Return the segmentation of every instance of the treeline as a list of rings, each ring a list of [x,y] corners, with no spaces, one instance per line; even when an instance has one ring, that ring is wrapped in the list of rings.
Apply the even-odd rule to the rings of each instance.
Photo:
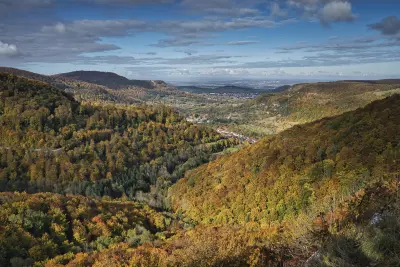
[[[44,83],[0,73],[0,191],[26,191],[32,193],[46,191],[61,193],[81,194],[89,196],[103,196],[136,198],[138,192],[149,192],[151,187],[155,187],[151,200],[154,205],[163,206],[162,195],[164,190],[183,175],[185,171],[208,161],[213,153],[221,151],[225,148],[235,144],[234,140],[226,140],[209,128],[196,126],[187,122],[175,111],[167,107],[103,106],[83,105],[77,102],[69,95]]]

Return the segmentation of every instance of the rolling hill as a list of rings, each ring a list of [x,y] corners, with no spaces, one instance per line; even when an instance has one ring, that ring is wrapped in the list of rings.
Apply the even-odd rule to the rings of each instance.
[[[213,153],[221,151],[235,142],[223,138],[216,132],[209,128],[194,125],[184,120],[180,115],[170,108],[157,106],[132,106],[124,107],[91,105],[79,103],[69,94],[45,83],[8,74],[0,74],[0,191],[52,192],[80,194],[88,196],[103,196],[118,197],[125,196],[131,199],[147,201],[155,206],[163,206],[162,192],[166,186],[180,178],[186,170],[208,161]]]
[[[0,191],[9,191],[0,194],[0,262],[6,266],[297,266],[398,266],[400,217],[399,179],[400,173],[400,97],[397,85],[347,82],[296,85],[281,92],[264,95],[237,106],[237,112],[258,107],[299,123],[317,119],[312,122],[292,127],[235,152],[222,150],[238,143],[234,140],[225,139],[209,128],[191,124],[170,108],[162,106],[95,105],[76,101],[72,95],[51,85],[48,81],[38,81],[0,72]],[[156,207],[158,212],[144,204],[128,200],[140,201]],[[28,193],[9,193],[21,190]]]
[[[400,84],[400,79],[385,79],[381,80],[346,80],[342,82],[358,82],[362,83],[379,84]]]
[[[52,85],[61,89],[65,89],[69,87],[68,86],[62,82],[53,77],[36,73],[19,69],[13,68],[4,67],[0,67],[0,73],[7,73],[12,74],[14,75],[36,80],[48,83]]]
[[[309,259],[320,263],[311,266],[325,266],[322,262],[322,253],[337,253],[325,256],[333,260],[342,260],[342,266],[366,266],[379,258],[378,262],[384,266],[393,260],[384,251],[377,243],[384,241],[369,239],[371,234],[386,226],[399,210],[399,203],[396,199],[398,178],[400,174],[400,94],[374,102],[361,109],[311,123],[294,127],[277,135],[265,138],[254,145],[218,159],[189,172],[176,184],[169,191],[172,206],[177,213],[185,215],[202,225],[224,228],[228,225],[239,228],[246,228],[249,236],[257,235],[261,246],[270,247],[274,244],[300,255],[308,255],[305,251],[294,252],[296,246],[306,242],[316,245],[321,243],[323,248],[320,256]],[[334,246],[341,242],[341,247],[362,246],[371,246],[352,250],[358,257],[349,255],[350,251],[339,253]],[[388,238],[399,227],[400,223],[397,219],[391,227],[383,232],[384,238]],[[357,236],[351,231],[369,232],[364,236]],[[315,240],[311,237],[318,232],[322,235]],[[370,223],[375,217],[379,218],[375,226]],[[294,254],[286,260],[295,258]],[[380,252],[387,256],[378,256]],[[299,262],[293,266],[302,266]],[[365,253],[364,258],[360,254]]]
[[[399,133],[400,95],[394,95],[351,112],[292,128],[272,137],[268,137],[254,145],[220,158],[215,161],[188,172],[169,192],[176,219],[185,227],[172,229],[166,224],[171,216],[166,214],[146,213],[149,218],[157,217],[162,232],[137,237],[133,240],[142,240],[140,244],[121,239],[120,244],[112,235],[90,239],[92,246],[103,248],[83,253],[66,253],[44,261],[47,267],[59,264],[69,266],[285,266],[397,266],[400,262],[396,256],[400,249],[398,243],[400,224],[400,200],[398,196],[399,154]],[[115,217],[110,214],[94,221],[98,225],[106,224],[105,229],[113,229]],[[4,209],[4,211],[18,215],[20,209]],[[42,206],[36,205],[29,209],[37,210]],[[81,200],[84,209],[86,200]],[[80,233],[77,228],[73,228],[75,233]],[[86,225],[88,220],[81,222]]]
[[[184,92],[200,94],[209,93],[213,89],[209,88],[205,88],[196,86],[178,86],[177,89]]]
[[[15,75],[38,81],[42,81],[67,92],[74,94],[75,97],[81,101],[91,101],[93,102],[98,101],[113,102],[118,100],[113,94],[111,90],[103,86],[99,85],[71,79],[62,77],[51,76],[43,75],[19,69],[11,68],[0,67],[0,73],[6,73]]]
[[[217,105],[205,105],[202,111],[197,108],[196,113],[207,117],[213,127],[221,128],[248,136],[259,137],[278,133],[295,125],[314,121],[326,117],[338,115],[364,106],[373,101],[381,99],[400,92],[400,84],[394,83],[378,82],[348,82],[340,81],[338,82],[320,83],[300,84],[285,88],[283,92],[271,92],[262,94],[255,98],[246,101],[238,102],[232,104],[219,102]]]
[[[19,69],[0,67],[0,73],[7,73],[44,82],[74,95],[77,100],[81,102],[102,103],[137,104],[152,101],[159,96],[172,95],[182,95],[183,93],[177,90],[163,81],[157,80],[131,80],[113,73],[90,71],[78,71],[69,73],[54,75],[43,75]]]
[[[116,90],[133,86],[136,87],[148,89],[153,89],[159,87],[167,87],[166,83],[162,81],[138,80],[131,80],[112,72],[87,71],[73,71],[75,72],[64,73],[55,75],[55,77],[62,77],[69,78],[74,80],[83,81],[95,84],[103,85],[104,86]]]
[[[180,209],[196,221],[219,224],[228,223],[245,223],[249,221],[263,222],[274,221],[282,221],[286,218],[301,213],[311,205],[322,205],[320,211],[324,211],[331,197],[344,198],[376,180],[389,179],[398,171],[399,158],[393,158],[400,147],[400,96],[398,94],[383,100],[374,102],[364,108],[335,117],[327,118],[308,124],[296,126],[277,135],[265,138],[256,144],[187,173],[171,190],[172,202],[176,210]],[[314,203],[315,199],[322,202]],[[331,186],[330,190],[325,190]]]

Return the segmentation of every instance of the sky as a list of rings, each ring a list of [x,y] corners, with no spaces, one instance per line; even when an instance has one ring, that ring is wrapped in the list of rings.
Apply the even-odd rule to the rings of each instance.
[[[400,78],[400,0],[395,0],[0,0],[0,66],[14,67],[44,74],[53,74],[78,70],[93,70],[114,72],[132,79],[162,79],[168,81],[188,81],[244,79],[365,79]]]

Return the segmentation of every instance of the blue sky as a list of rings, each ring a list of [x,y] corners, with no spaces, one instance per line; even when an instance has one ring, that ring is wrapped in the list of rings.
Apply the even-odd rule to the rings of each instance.
[[[163,79],[167,81],[195,81],[221,79],[342,79],[372,79],[400,77],[400,18],[396,16],[400,10],[400,1],[392,0],[189,0],[0,0],[0,65],[25,69],[46,74],[53,74],[77,70],[88,70],[111,71],[134,79]]]

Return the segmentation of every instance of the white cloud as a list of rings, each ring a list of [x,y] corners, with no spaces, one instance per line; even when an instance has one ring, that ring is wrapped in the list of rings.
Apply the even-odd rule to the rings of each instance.
[[[286,17],[288,15],[288,11],[284,10],[281,9],[278,3],[274,2],[272,3],[271,4],[270,11],[270,15],[273,17]]]
[[[146,27],[146,23],[142,21],[132,20],[77,20],[70,23],[66,24],[59,22],[54,25],[50,26],[46,26],[42,27],[42,32],[49,33],[63,33],[68,32],[75,35],[84,36],[119,36],[128,35],[129,31],[135,29],[141,29]]]
[[[0,56],[15,56],[19,54],[19,51],[16,45],[4,43],[0,41]]]
[[[227,43],[227,45],[247,45],[252,44],[259,43],[259,41],[256,41],[246,40],[244,41],[232,41]]]
[[[352,13],[352,7],[351,0],[288,0],[287,2],[289,6],[304,10],[304,16],[310,19],[319,19],[322,24],[327,24],[337,22],[348,22],[353,21],[358,16]]]
[[[322,23],[327,24],[331,23],[332,22],[346,22],[353,21],[356,17],[357,16],[352,13],[352,7],[351,3],[347,2],[339,1],[335,1],[329,3],[324,6],[320,12],[320,13],[319,17]]]
[[[58,23],[54,26],[54,30],[59,33],[64,33],[66,30],[66,28],[64,24],[62,23]]]
[[[235,0],[183,0],[180,4],[182,7],[193,12],[211,14],[219,15],[224,16],[251,16],[259,14],[260,12],[258,9],[254,8],[254,2],[252,6],[251,1]]]

